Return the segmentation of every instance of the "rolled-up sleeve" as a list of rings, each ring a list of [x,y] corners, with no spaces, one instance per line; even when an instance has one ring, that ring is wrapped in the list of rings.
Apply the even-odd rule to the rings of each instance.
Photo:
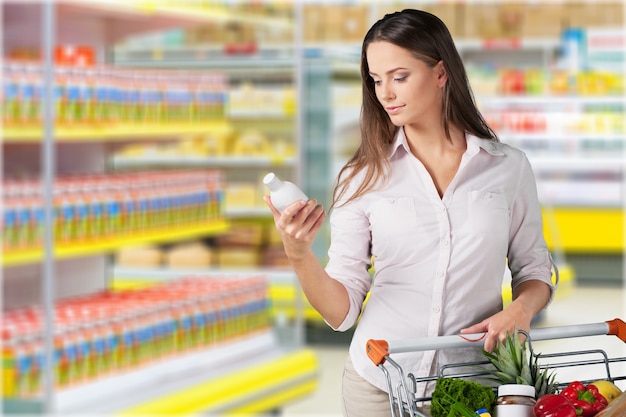
[[[369,220],[364,212],[358,208],[358,203],[353,201],[346,205],[335,207],[330,214],[331,242],[328,253],[329,260],[326,266],[326,271],[330,276],[343,284],[348,292],[350,303],[350,308],[344,320],[337,328],[328,325],[336,331],[345,331],[351,328],[356,322],[360,314],[363,303],[371,285],[371,277],[369,271],[371,260],[371,252]]]
[[[509,237],[508,263],[512,276],[512,286],[513,290],[522,283],[531,280],[540,280],[547,283],[551,289],[551,301],[554,295],[555,287],[551,280],[552,270],[552,263],[543,234],[541,209],[538,199],[536,183],[529,161],[525,155],[521,154],[522,160],[520,166],[518,189],[511,207],[511,220]]]

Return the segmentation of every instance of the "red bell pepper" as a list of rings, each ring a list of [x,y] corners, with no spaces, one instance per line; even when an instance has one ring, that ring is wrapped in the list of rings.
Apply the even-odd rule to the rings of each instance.
[[[546,394],[539,398],[534,407],[534,412],[536,417],[576,417],[577,415],[576,410],[567,398],[561,395],[553,394]]]
[[[600,411],[605,408],[608,403],[606,399],[600,394],[595,386],[591,385],[585,386],[581,381],[573,381],[558,394],[568,399],[575,408],[578,416],[585,417],[593,417]]]

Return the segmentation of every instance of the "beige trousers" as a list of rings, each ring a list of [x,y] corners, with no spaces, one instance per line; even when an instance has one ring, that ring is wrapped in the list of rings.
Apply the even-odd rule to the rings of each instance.
[[[344,368],[342,383],[343,411],[344,417],[391,417],[391,408],[388,394],[368,382],[364,379],[356,372],[349,356],[348,355]]]
[[[344,366],[342,382],[343,413],[344,417],[392,417],[390,400],[388,394],[368,382],[364,379],[356,372],[349,355]],[[423,403],[416,411],[416,415],[429,415],[430,403]],[[409,417],[409,412],[403,413],[396,408],[396,415],[400,416]]]

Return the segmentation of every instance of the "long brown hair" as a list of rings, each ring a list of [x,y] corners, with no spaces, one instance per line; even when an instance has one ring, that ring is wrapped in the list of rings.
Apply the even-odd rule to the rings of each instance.
[[[415,58],[421,60],[432,68],[441,60],[447,71],[448,79],[444,88],[442,107],[445,135],[451,141],[450,130],[451,124],[465,132],[483,139],[498,141],[497,135],[487,124],[476,106],[463,63],[448,28],[438,17],[425,11],[409,9],[386,15],[371,27],[364,38],[361,55],[361,73],[363,98],[360,121],[361,143],[355,153],[338,174],[338,182],[333,193],[333,206],[344,196],[352,179],[363,170],[363,180],[346,202],[353,200],[370,191],[381,181],[386,179],[389,165],[388,157],[398,129],[392,122],[377,98],[373,79],[369,74],[366,52],[369,45],[373,42],[382,41],[390,43],[410,51]]]

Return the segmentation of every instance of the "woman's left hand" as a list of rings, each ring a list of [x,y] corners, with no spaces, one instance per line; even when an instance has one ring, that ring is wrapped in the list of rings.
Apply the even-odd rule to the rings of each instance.
[[[513,292],[513,301],[504,309],[481,322],[461,330],[461,334],[476,333],[486,332],[486,337],[484,343],[484,349],[491,353],[499,340],[503,343],[506,339],[507,333],[511,335],[517,330],[530,331],[530,325],[534,316],[546,306],[550,297],[550,287],[542,281],[536,280],[529,280],[518,285]]]
[[[515,330],[520,330],[529,331],[533,314],[529,314],[522,306],[512,303],[506,308],[481,322],[461,330],[460,334],[477,333],[486,333],[486,337],[484,343],[484,349],[489,352],[492,352],[496,345],[498,340],[504,342],[508,333],[512,335]]]

